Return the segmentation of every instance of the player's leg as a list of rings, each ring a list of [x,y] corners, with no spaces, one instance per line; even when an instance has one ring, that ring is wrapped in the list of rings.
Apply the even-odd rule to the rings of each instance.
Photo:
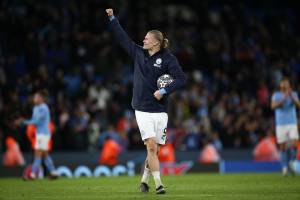
[[[297,152],[298,144],[298,140],[292,140],[290,144],[290,147],[288,149],[288,156],[289,156],[287,160],[288,160],[288,169],[292,176],[293,174],[293,177],[296,173],[294,165],[295,159],[296,161]]]
[[[141,192],[147,192],[149,191],[149,187],[148,185],[149,179],[151,175],[151,173],[148,162],[148,157],[147,155],[144,165],[144,169],[141,181],[140,188]]]
[[[161,181],[159,167],[159,162],[157,154],[158,146],[157,148],[156,138],[150,138],[146,140],[147,151],[148,155],[148,161],[149,167],[153,176],[156,188],[156,190],[157,194],[161,194],[165,193],[165,191],[163,185]]]
[[[43,153],[44,163],[46,167],[49,172],[50,175],[49,178],[54,179],[58,178],[58,174],[56,173],[54,164],[52,159],[47,150],[43,151]]]
[[[292,140],[291,148],[290,159],[291,161],[295,161],[296,160],[298,145],[298,140]]]
[[[139,111],[135,111],[136,119],[141,135],[142,140],[143,140],[147,148],[147,146],[146,142],[148,138],[155,138],[156,132],[155,134],[153,120],[151,115],[153,114]],[[147,156],[145,162],[145,166],[143,175],[141,181],[140,188],[141,192],[148,192],[149,190],[148,182],[150,175],[151,177],[151,172],[149,164],[149,154],[147,151]]]
[[[289,135],[291,142],[291,148],[290,159],[291,161],[295,161],[296,159],[298,144],[299,136],[298,129],[297,125],[291,125],[290,133]]]
[[[156,179],[155,180],[155,176],[154,178],[154,182],[157,178],[157,180],[159,180],[158,184],[156,184],[156,193],[159,194],[164,194],[166,193],[164,185],[162,183],[160,176],[160,171],[158,171]],[[161,145],[159,144],[157,144],[157,149],[156,153],[157,157],[158,158],[158,156],[160,148]],[[158,163],[159,163],[159,159],[158,159]]]
[[[29,179],[35,179],[41,167],[43,155],[43,152],[45,140],[44,135],[40,134],[36,134],[36,141],[34,149],[34,159],[32,165],[32,169],[30,174]]]
[[[297,125],[290,125],[289,128],[289,135],[288,133],[290,144],[289,151],[288,164],[288,168],[292,175],[295,175],[294,162],[296,159],[298,144],[299,135],[298,133],[298,129]]]
[[[147,154],[148,155],[147,158],[149,167],[153,176],[153,172],[155,172],[159,171],[159,163],[157,155],[157,148],[156,139],[154,138],[149,138],[146,140]]]
[[[166,142],[166,129],[168,121],[168,117],[167,113],[157,113],[155,119],[156,119],[155,123],[156,141],[156,155],[158,163],[158,167],[160,165],[159,163],[158,156],[159,150],[161,145],[164,145]],[[166,192],[161,180],[160,175],[160,171],[158,171],[156,175],[156,179],[154,176],[154,181],[155,179],[159,180],[158,184],[156,184],[156,193],[159,194],[163,194]]]
[[[147,156],[144,163],[144,170],[143,175],[141,181],[143,183],[144,183],[148,184],[150,175],[151,175],[151,173],[148,162],[148,156]]]
[[[36,149],[34,152],[34,159],[32,165],[32,169],[30,174],[29,179],[33,179],[37,178],[36,175],[38,174],[38,170],[39,170],[41,166],[42,158],[43,154],[41,150]]]
[[[286,146],[287,146],[288,136],[288,126],[284,125],[280,126],[276,126],[276,134],[277,142],[279,146],[280,159],[282,170],[282,175],[285,176],[288,174],[288,152]]]
[[[147,156],[145,161],[144,166],[143,176],[142,176],[140,188],[142,192],[147,192],[149,191],[149,187],[148,184],[151,174],[151,173],[148,162],[148,156]],[[158,155],[160,147],[160,145],[157,145],[157,155]]]
[[[49,149],[49,143],[51,136],[46,134],[37,134],[38,144],[37,148],[40,150],[43,161],[46,167],[49,172],[50,176],[48,177],[52,178],[56,178],[58,177],[56,173],[55,172],[55,168],[52,159],[48,153]]]
[[[286,143],[281,143],[280,145],[279,143],[280,159],[280,160],[282,168],[282,172],[283,176],[286,176],[288,172],[288,152],[286,147]]]
[[[153,175],[156,187],[157,188],[162,185],[160,178],[159,165],[159,163],[157,155],[157,140],[156,142],[157,133],[155,129],[156,125],[156,116],[152,113],[143,112],[139,111],[135,111],[136,119],[138,126],[140,130],[142,139],[144,142],[146,146],[147,152],[147,160],[146,158],[151,174]]]

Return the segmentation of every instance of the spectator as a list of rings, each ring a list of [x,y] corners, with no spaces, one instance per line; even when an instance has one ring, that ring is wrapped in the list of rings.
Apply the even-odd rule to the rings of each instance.
[[[206,141],[208,142],[204,145],[203,149],[200,154],[198,159],[200,163],[206,163],[204,164],[212,163],[216,163],[220,162],[221,158],[217,150],[214,145],[210,142]]]
[[[159,151],[158,158],[161,163],[166,163],[164,162],[173,163],[176,161],[175,154],[175,150],[173,146],[169,141],[167,144],[166,142],[166,145],[161,146],[160,150]]]
[[[6,140],[6,147],[7,149],[5,153],[4,152],[3,161],[3,165],[9,167],[19,166],[23,166],[25,165],[25,161],[23,157],[22,153],[17,142],[11,137],[7,137]]]
[[[120,144],[119,144],[114,140],[109,137],[107,137],[104,142],[101,153],[99,159],[99,164],[102,164],[112,166],[116,165],[119,161],[119,155],[121,151],[122,148],[121,148]]]
[[[279,159],[279,153],[276,144],[276,139],[274,135],[270,133],[268,135],[261,139],[257,145],[255,147],[253,151],[254,160],[259,161],[278,161]]]

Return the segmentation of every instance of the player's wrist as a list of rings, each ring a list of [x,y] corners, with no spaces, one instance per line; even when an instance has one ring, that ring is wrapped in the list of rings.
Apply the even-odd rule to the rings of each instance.
[[[112,21],[112,20],[116,18],[114,17],[116,16],[113,15],[109,16],[109,20]]]
[[[167,93],[165,89],[166,88],[161,88],[159,91],[160,94],[163,95]]]

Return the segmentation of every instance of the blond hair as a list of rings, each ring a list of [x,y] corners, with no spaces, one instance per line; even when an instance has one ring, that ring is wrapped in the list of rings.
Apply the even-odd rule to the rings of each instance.
[[[169,45],[169,40],[166,38],[164,36],[162,32],[158,30],[151,30],[147,33],[150,33],[154,35],[155,39],[157,39],[159,42],[161,47],[163,48],[167,48]]]

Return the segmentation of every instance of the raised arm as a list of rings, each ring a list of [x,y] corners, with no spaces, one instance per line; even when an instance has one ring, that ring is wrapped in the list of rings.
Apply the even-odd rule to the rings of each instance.
[[[132,41],[132,40],[124,30],[121,26],[118,20],[114,15],[113,13],[113,9],[110,8],[105,10],[109,18],[109,27],[110,29],[113,33],[115,37],[128,54],[133,58],[135,58],[135,57],[137,50],[141,49],[141,47]]]

